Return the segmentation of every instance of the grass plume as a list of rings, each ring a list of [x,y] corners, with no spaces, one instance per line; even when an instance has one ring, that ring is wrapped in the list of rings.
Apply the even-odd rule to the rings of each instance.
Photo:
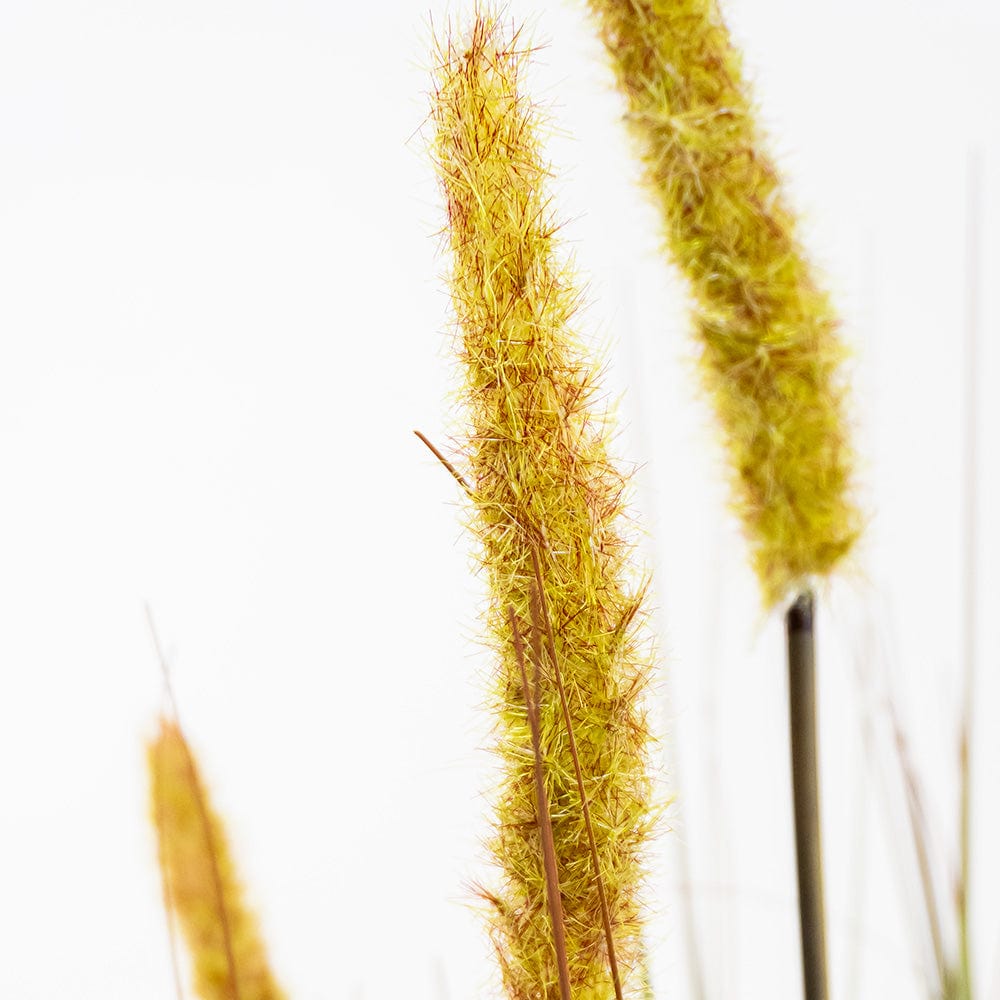
[[[517,660],[514,635],[527,635],[548,663],[534,697],[565,931],[570,989],[575,1000],[605,1000],[616,991],[614,964],[619,967],[624,997],[641,996],[640,892],[643,848],[651,827],[647,726],[641,703],[650,670],[638,632],[644,588],[635,585],[631,549],[621,534],[626,481],[606,453],[607,428],[595,408],[596,372],[572,330],[578,299],[571,272],[557,254],[555,222],[544,192],[549,170],[539,147],[539,116],[519,87],[529,50],[517,30],[507,34],[494,16],[480,11],[465,34],[450,34],[440,42],[431,117],[434,155],[447,207],[452,258],[451,288],[470,430],[463,474],[451,470],[468,489],[491,597],[486,623],[497,651],[496,699],[498,750],[504,769],[492,847],[501,880],[490,892],[492,930],[507,992],[513,1000],[554,1000],[562,994],[547,902],[543,844],[536,815],[535,758],[531,748],[529,697]],[[552,633],[532,621],[533,553],[537,553],[538,609],[544,608]],[[564,698],[552,686],[558,669]]]
[[[157,736],[147,748],[151,787],[152,815],[158,839],[159,861],[164,883],[164,898],[176,917],[191,956],[195,991],[200,1000],[285,1000],[271,972],[256,920],[246,907],[222,824],[208,801],[197,765],[178,723],[163,718]]]
[[[742,519],[766,605],[771,606],[808,585],[810,577],[828,574],[850,550],[860,530],[860,518],[849,494],[853,457],[845,436],[843,388],[837,374],[843,351],[836,335],[837,319],[798,243],[796,219],[782,194],[778,172],[765,150],[737,52],[715,0],[588,0],[627,105],[627,119],[645,167],[645,181],[660,214],[669,252],[688,279],[693,292],[704,379],[718,415],[731,460],[734,503]]]

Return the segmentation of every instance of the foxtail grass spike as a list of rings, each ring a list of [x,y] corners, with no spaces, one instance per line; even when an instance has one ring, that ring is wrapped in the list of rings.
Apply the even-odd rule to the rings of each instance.
[[[220,819],[211,808],[194,758],[178,724],[162,718],[158,736],[148,746],[153,821],[157,832],[160,864],[165,886],[164,896],[175,913],[191,957],[195,992],[201,1000],[284,1000],[285,996],[278,986],[271,971],[255,917],[247,909]]]
[[[627,104],[627,119],[645,167],[645,181],[661,216],[668,250],[692,286],[704,379],[718,415],[731,462],[734,504],[741,517],[766,605],[771,608],[809,584],[811,577],[827,575],[852,548],[861,522],[851,497],[852,452],[846,439],[843,388],[837,372],[844,352],[836,334],[837,320],[798,243],[796,220],[782,193],[777,172],[764,147],[737,53],[715,0],[588,0]]]
[[[557,250],[555,222],[545,191],[549,170],[539,148],[540,117],[520,88],[529,48],[517,30],[507,34],[493,15],[479,12],[467,32],[440,41],[432,109],[433,151],[447,207],[452,258],[451,285],[469,428],[462,471],[491,594],[486,625],[497,653],[496,716],[498,751],[503,767],[492,847],[499,883],[482,894],[491,904],[490,922],[506,990],[511,1000],[556,1000],[561,992],[546,901],[543,853],[535,811],[534,768],[526,693],[514,650],[514,624],[545,668],[538,697],[539,733],[565,929],[571,993],[574,1000],[608,1000],[616,991],[611,953],[615,954],[624,999],[642,996],[640,905],[644,850],[653,824],[648,763],[649,734],[642,704],[650,668],[641,630],[643,595],[622,521],[628,482],[608,459],[606,423],[595,405],[596,370],[573,331],[578,300],[572,272]],[[532,623],[533,550],[539,560],[540,606],[546,608],[552,639]],[[552,683],[557,666],[567,695],[565,709]]]

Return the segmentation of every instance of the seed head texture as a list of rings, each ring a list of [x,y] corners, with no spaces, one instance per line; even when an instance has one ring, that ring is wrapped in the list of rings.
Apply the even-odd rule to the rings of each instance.
[[[506,990],[513,1000],[555,1000],[560,996],[534,785],[534,758],[522,677],[515,657],[511,620],[545,664],[536,696],[540,747],[557,864],[572,994],[575,1000],[609,1000],[614,988],[597,881],[601,878],[625,998],[641,996],[640,941],[642,854],[652,826],[648,764],[649,735],[642,703],[651,669],[641,627],[644,591],[621,527],[628,481],[607,458],[607,422],[595,406],[596,372],[571,326],[578,303],[571,270],[557,253],[556,224],[544,191],[550,171],[539,149],[540,116],[519,88],[530,51],[518,31],[507,32],[491,14],[479,13],[468,31],[440,41],[432,105],[433,153],[446,204],[452,267],[450,279],[469,428],[465,470],[473,508],[471,519],[491,592],[486,624],[498,657],[495,690],[498,751],[503,769],[492,848],[500,885],[484,891]],[[589,843],[569,734],[553,678],[560,669],[596,846],[596,869]],[[535,555],[558,665],[531,618]]]
[[[796,238],[796,221],[781,193],[779,175],[764,149],[737,53],[715,0],[587,0],[627,104],[627,120],[645,168],[645,182],[660,213],[669,252],[691,284],[705,385],[715,405],[732,468],[734,506],[741,517],[766,606],[773,606],[814,577],[828,574],[851,549],[860,531],[860,517],[850,497],[853,456],[846,437],[843,387],[837,373],[844,353],[836,333],[837,322],[825,292],[819,286]]]

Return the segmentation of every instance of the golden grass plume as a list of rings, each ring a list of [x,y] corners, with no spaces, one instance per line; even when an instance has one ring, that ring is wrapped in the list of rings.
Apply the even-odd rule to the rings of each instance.
[[[645,180],[661,215],[669,251],[692,285],[705,380],[721,423],[733,470],[735,506],[741,516],[767,606],[771,606],[815,576],[828,574],[849,551],[860,531],[860,518],[850,496],[853,455],[846,439],[843,387],[837,375],[843,352],[836,335],[837,320],[798,243],[794,216],[782,195],[778,173],[765,151],[737,53],[715,0],[588,0],[627,104],[627,118],[645,168]]]
[[[651,828],[648,731],[642,705],[651,666],[639,629],[644,594],[621,530],[627,481],[605,452],[608,429],[595,408],[596,371],[571,328],[578,301],[570,268],[557,255],[556,224],[544,191],[550,171],[539,146],[540,117],[520,88],[530,50],[518,30],[506,31],[494,15],[479,10],[468,30],[439,39],[432,108],[433,154],[447,205],[453,301],[469,428],[465,477],[491,595],[486,624],[497,652],[496,699],[498,750],[505,776],[496,798],[496,827],[492,845],[501,883],[489,892],[492,931],[507,992],[515,1000],[560,997],[558,966],[549,911],[526,694],[513,643],[515,625],[544,664],[537,692],[538,736],[557,867],[571,990],[575,1000],[641,996],[640,896],[643,848]]]
[[[211,807],[195,760],[178,724],[163,718],[156,738],[147,747],[150,778],[152,818],[156,832],[168,919],[177,918],[191,957],[195,993],[203,1000],[284,1000],[285,995],[274,979],[255,917],[247,908],[221,821]]]

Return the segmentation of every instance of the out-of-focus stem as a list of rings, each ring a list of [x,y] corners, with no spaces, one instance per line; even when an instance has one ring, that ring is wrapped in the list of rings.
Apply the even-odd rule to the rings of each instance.
[[[827,1000],[828,994],[821,838],[818,777],[814,628],[814,599],[811,591],[803,590],[787,612],[786,620],[789,679],[789,717],[800,923],[805,1000]]]
[[[914,846],[919,877],[928,919],[928,928],[939,981],[944,996],[950,977],[941,929],[939,911],[930,862],[929,835],[919,779],[908,751],[903,731],[893,709],[891,709],[894,740],[904,785],[908,817]]]
[[[969,920],[969,890],[971,882],[971,807],[972,789],[971,744],[973,724],[978,618],[976,611],[978,566],[978,415],[979,315],[980,299],[979,278],[980,256],[979,223],[982,207],[979,153],[973,149],[969,155],[967,169],[966,272],[965,309],[966,343],[964,457],[965,510],[963,519],[965,594],[963,617],[964,690],[960,737],[960,857],[956,896],[959,937],[959,975],[963,998],[971,998],[973,988]]]
[[[168,944],[172,976],[177,1000],[185,1000],[180,969],[175,921],[175,908],[168,874],[165,847],[162,838],[157,837],[158,859],[161,877],[161,886],[168,937]],[[171,684],[169,663],[163,649],[151,607],[148,602],[143,605],[146,620],[161,672],[166,697],[176,720],[177,716],[177,705]],[[153,801],[153,819],[155,828],[158,832],[164,828],[162,774],[158,770],[154,776]]]

